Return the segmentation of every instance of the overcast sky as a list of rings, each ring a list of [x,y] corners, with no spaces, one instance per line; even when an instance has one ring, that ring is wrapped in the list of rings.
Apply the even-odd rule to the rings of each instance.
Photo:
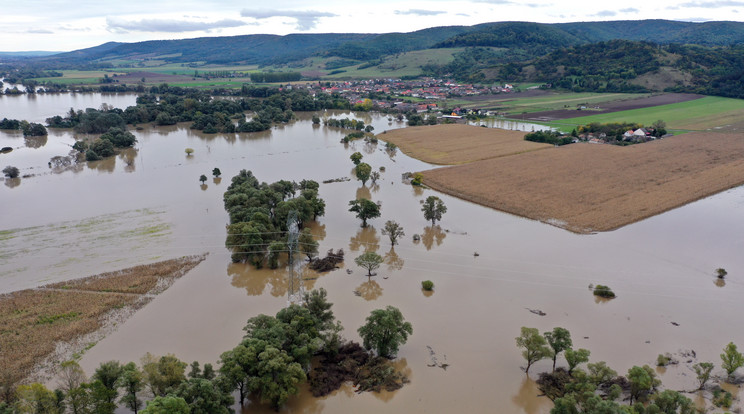
[[[657,18],[682,21],[744,20],[744,0],[627,0],[623,1],[541,0],[458,0],[376,0],[372,1],[338,0],[315,1],[297,0],[252,1],[218,0],[14,0],[0,0],[0,51],[29,51],[33,50],[66,51],[95,46],[109,41],[126,42],[160,39],[170,39],[251,34],[328,33],[372,33],[407,32],[435,26],[464,25],[501,21],[569,22],[578,21],[628,20]]]

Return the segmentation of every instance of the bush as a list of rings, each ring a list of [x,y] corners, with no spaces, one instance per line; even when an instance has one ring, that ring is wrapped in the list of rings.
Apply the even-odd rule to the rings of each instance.
[[[722,268],[720,268],[716,269],[717,278],[721,279],[725,278],[726,274],[727,276],[727,272],[726,270]]]
[[[605,298],[613,298],[616,296],[609,286],[601,285],[597,285],[594,289],[593,293],[595,296],[599,296]]]
[[[419,173],[415,173],[411,182],[412,185],[420,186],[422,184],[423,176],[423,175]]]
[[[663,354],[659,354],[657,357],[657,366],[662,367],[663,367],[669,364],[670,362],[670,357],[667,356]]]
[[[434,286],[434,284],[432,281],[428,280],[424,281],[422,281],[422,288],[427,291],[432,291]]]

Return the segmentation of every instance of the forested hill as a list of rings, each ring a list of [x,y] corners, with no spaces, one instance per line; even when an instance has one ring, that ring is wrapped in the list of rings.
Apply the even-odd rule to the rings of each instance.
[[[523,22],[503,22],[464,26],[437,27],[406,33],[368,34],[293,34],[284,36],[270,35],[254,35],[151,41],[132,43],[107,43],[96,47],[35,59],[39,63],[61,66],[102,63],[108,60],[121,59],[157,58],[169,62],[185,62],[271,64],[292,62],[314,55],[335,56],[363,61],[373,60],[390,54],[436,47],[456,47],[481,46],[518,49],[522,58],[537,57],[561,48],[617,39],[647,41],[663,44],[695,44],[707,46],[725,46],[744,42],[744,22],[716,22],[696,23],[659,20],[639,20],[634,21],[585,22],[575,23],[546,24]]]

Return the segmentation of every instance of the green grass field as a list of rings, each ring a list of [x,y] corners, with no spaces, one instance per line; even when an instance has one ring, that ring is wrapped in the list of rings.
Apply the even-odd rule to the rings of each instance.
[[[568,92],[566,93],[556,93],[544,96],[535,97],[519,98],[519,95],[504,95],[504,98],[493,100],[493,104],[509,114],[516,114],[576,108],[577,105],[585,105],[589,107],[602,103],[633,99],[644,97],[650,94],[596,93],[578,93]]]
[[[586,116],[567,119],[548,124],[565,131],[569,131],[578,125],[583,125],[593,122],[605,123],[610,122],[636,122],[648,125],[660,119],[666,121],[668,129],[688,131],[724,128],[729,125],[744,122],[744,100],[709,96],[700,99],[684,102],[632,110]]]

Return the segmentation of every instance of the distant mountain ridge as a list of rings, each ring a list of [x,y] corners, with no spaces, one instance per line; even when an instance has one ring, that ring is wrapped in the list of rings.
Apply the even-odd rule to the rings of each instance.
[[[625,40],[648,41],[660,44],[695,44],[707,46],[725,46],[744,42],[744,23],[728,21],[696,23],[654,19],[650,20],[559,23],[504,22],[488,23],[471,26],[448,26],[431,28],[405,33],[367,34],[344,33],[340,34],[292,34],[283,36],[261,34],[224,37],[210,37],[176,40],[155,40],[133,43],[110,42],[94,47],[34,59],[40,62],[53,62],[59,65],[103,62],[108,60],[157,57],[168,62],[186,62],[262,64],[288,63],[317,54],[365,61],[396,53],[433,48],[483,46],[521,49],[536,57],[561,48],[609,40]]]

